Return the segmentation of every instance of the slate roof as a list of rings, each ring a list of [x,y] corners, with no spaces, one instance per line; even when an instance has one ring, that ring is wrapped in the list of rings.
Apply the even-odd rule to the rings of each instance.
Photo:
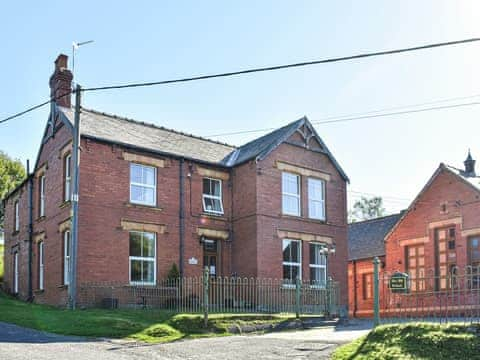
[[[226,167],[233,167],[252,159],[257,159],[261,160],[304,125],[308,126],[312,131],[326,154],[345,180],[349,181],[347,176],[316,132],[308,119],[304,117],[239,147],[184,133],[151,124],[88,109],[82,109],[80,121],[80,130],[82,135],[100,140],[126,145],[187,158]],[[66,120],[72,125],[74,121],[74,112],[72,108],[57,107],[58,111],[65,116]]]
[[[125,145],[129,145],[159,152],[212,163],[221,163],[223,159],[235,149],[235,147],[225,144],[187,134],[146,123],[133,120],[92,110],[82,109],[80,120],[80,130],[82,135],[102,140],[108,141]],[[73,110],[68,108],[58,108],[73,125],[74,115]]]
[[[377,256],[381,256],[385,255],[385,250],[384,239],[386,235],[393,227],[401,217],[402,213],[392,215],[378,218],[349,224],[348,229],[348,251],[349,260],[356,260],[370,258]]]
[[[299,127],[303,125],[305,118],[302,118],[285,126],[275,130],[259,138],[253,140],[239,147],[223,160],[229,166],[238,165],[256,157],[262,157],[266,155],[283,141],[292,135]]]

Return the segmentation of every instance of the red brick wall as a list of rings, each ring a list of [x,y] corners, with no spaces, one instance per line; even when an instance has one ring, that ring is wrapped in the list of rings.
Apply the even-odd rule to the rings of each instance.
[[[462,267],[467,265],[467,237],[461,232],[471,229],[480,228],[480,220],[478,216],[480,209],[479,193],[456,176],[443,169],[418,200],[414,207],[386,240],[386,271],[405,270],[405,247],[400,242],[413,239],[426,238],[424,243],[425,255],[425,267],[431,270],[434,266],[434,227],[428,227],[430,223],[444,221],[445,226],[452,225],[456,226],[456,250],[457,266]],[[441,212],[441,205],[447,203],[446,213]],[[453,219],[461,217],[461,223],[455,224]]]
[[[37,302],[43,302],[58,305],[64,305],[66,301],[66,289],[63,285],[63,238],[59,231],[59,225],[70,218],[70,205],[63,202],[63,162],[62,151],[71,141],[70,129],[59,121],[54,132],[43,145],[39,154],[36,171],[33,180],[33,238],[44,233],[44,259],[45,263],[44,272],[44,285],[45,291],[39,291],[38,272],[38,247],[37,243],[32,244],[33,253],[32,260],[32,282],[33,294]],[[20,260],[21,267],[20,280],[20,297],[26,299],[28,292],[28,232],[28,196],[27,185],[21,189],[21,233],[13,236],[13,205],[15,196],[9,198],[6,204],[7,217],[6,222],[6,234],[5,259],[7,263],[5,271],[5,289],[12,292],[11,281],[13,277],[10,252],[12,247],[19,242],[21,247]],[[39,218],[39,177],[42,173],[45,177],[45,217]],[[47,133],[52,134],[51,128]]]
[[[19,297],[25,299],[28,297],[28,196],[28,183],[26,183],[21,187],[5,202],[4,228],[5,234],[4,263],[4,280],[3,287],[8,293],[13,293],[14,283],[14,252],[18,252],[19,270],[19,282],[18,286],[19,292]],[[14,221],[15,223],[14,205],[18,200],[19,206],[19,231],[15,232]]]
[[[326,155],[286,143],[282,144],[265,159],[257,164],[257,227],[258,277],[282,278],[282,239],[277,238],[277,229],[316,234],[332,237],[336,245],[336,254],[329,257],[328,262],[329,274],[335,280],[340,282],[341,290],[341,303],[346,306],[347,302],[347,236],[346,213],[346,183]],[[326,184],[326,222],[309,219],[307,215],[308,204],[307,197],[307,177],[301,176],[301,192],[302,196],[301,207],[302,217],[295,217],[282,215],[281,177],[283,172],[275,167],[276,161],[286,162],[307,168],[315,169],[330,174],[331,178]],[[309,251],[308,244],[306,241],[302,247],[302,279],[309,280]]]
[[[348,291],[349,315],[353,317],[373,317],[373,298],[365,299],[364,294],[364,274],[373,274],[373,258],[359,260],[349,261],[348,266]],[[385,257],[380,257],[381,264],[385,264]],[[379,273],[381,277],[383,271],[380,265]]]

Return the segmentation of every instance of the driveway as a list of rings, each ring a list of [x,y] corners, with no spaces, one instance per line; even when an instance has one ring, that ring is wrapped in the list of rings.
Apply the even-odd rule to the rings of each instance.
[[[335,348],[339,345],[353,340],[367,333],[371,327],[371,322],[357,322],[346,326],[337,326],[298,331],[281,332],[262,335],[234,336],[180,341],[168,344],[150,345],[114,340],[92,340],[48,334],[0,322],[0,360],[23,360],[80,359],[85,360],[166,359],[239,359],[243,360],[262,359],[328,359]]]

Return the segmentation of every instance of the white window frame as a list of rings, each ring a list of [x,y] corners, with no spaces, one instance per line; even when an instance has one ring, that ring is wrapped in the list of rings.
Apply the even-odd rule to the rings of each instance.
[[[222,215],[224,214],[223,201],[222,197],[223,193],[223,187],[222,180],[208,177],[204,177],[202,180],[202,198],[203,208],[204,212]],[[206,180],[219,182],[220,188],[220,195],[218,196],[203,193],[203,180]],[[220,204],[221,211],[209,210],[207,210],[205,199],[208,199],[219,200]]]
[[[154,235],[154,255],[152,259],[152,257],[132,256],[129,255],[129,283],[132,285],[148,285],[155,286],[157,281],[157,234],[153,232],[141,231],[129,231],[129,247],[130,245],[130,233],[137,233],[142,234],[146,233]],[[131,276],[131,264],[132,260],[151,262],[153,261],[154,267],[154,274],[153,278],[154,278],[153,282],[139,281],[132,281]],[[142,237],[143,239],[143,234]]]
[[[72,159],[71,154],[67,154],[64,159],[64,172],[65,170],[64,177],[64,201],[71,201],[72,194],[71,193],[71,157]]]
[[[308,212],[309,218],[314,219],[326,221],[326,218],[325,193],[326,185],[324,180],[316,178],[308,178],[307,182],[308,196]],[[323,197],[321,198],[313,198],[312,195],[313,195],[311,191],[310,190],[314,183],[320,183]],[[314,217],[312,214],[313,204],[317,204],[316,203],[320,204],[323,212],[323,216],[319,217]]]
[[[39,269],[38,267],[39,275],[39,290],[44,290],[44,243],[42,240],[38,245],[39,261],[38,259]]]
[[[39,211],[39,217],[44,217],[45,215],[45,183],[46,179],[45,175],[41,175],[39,181],[39,194],[40,198]]]
[[[297,216],[301,216],[302,211],[301,208],[301,179],[300,175],[294,173],[286,172],[282,172],[282,213],[286,215]],[[297,193],[293,193],[285,192],[284,189],[284,182],[286,181],[286,177],[290,177],[289,176],[295,177],[296,178],[297,186]],[[285,199],[285,197],[295,197],[298,205],[298,212],[291,212],[287,210],[285,204],[286,204]]]
[[[130,202],[134,204],[137,204],[151,206],[155,207],[157,202],[157,168],[153,166],[146,165],[138,163],[134,163],[132,162],[129,167],[130,173]],[[140,183],[133,182],[131,178],[131,173],[133,165],[134,166],[136,166],[144,168],[148,168],[153,169],[154,173],[154,184],[152,185]],[[153,203],[151,203],[147,201],[141,201],[132,199],[132,186],[136,186],[149,189],[153,189],[154,191],[153,199]]]
[[[70,263],[71,247],[71,235],[70,230],[66,230],[63,234],[63,261],[64,267],[63,280],[63,284],[65,285],[69,285],[70,281]]]
[[[321,285],[313,283],[313,279],[310,279],[310,283],[311,282],[313,287],[325,288],[327,283],[327,264],[328,258],[326,254],[321,255],[325,258],[325,263],[323,264],[314,264],[310,263],[310,253],[309,256],[309,268],[322,269],[324,269],[324,274],[323,285]],[[311,250],[311,246],[326,247],[326,245],[321,243],[310,242],[309,245],[309,253]]]
[[[297,266],[299,270],[298,272],[298,276],[301,281],[302,277],[302,242],[301,240],[291,239],[283,239],[282,242],[282,276],[284,284],[284,286],[288,287],[292,286],[293,288],[295,285],[295,283],[285,283],[286,279],[287,280],[296,281],[296,279],[287,279],[283,278],[283,267],[286,266]],[[284,261],[283,258],[283,250],[285,247],[285,243],[288,242],[296,242],[298,245],[298,250],[299,252],[298,257],[300,262],[294,262]]]
[[[14,231],[17,232],[20,230],[20,223],[19,206],[19,202],[17,199],[14,204]]]
[[[18,294],[19,290],[19,256],[18,252],[15,252],[14,255],[14,285],[13,283],[14,286],[13,290],[14,294]]]

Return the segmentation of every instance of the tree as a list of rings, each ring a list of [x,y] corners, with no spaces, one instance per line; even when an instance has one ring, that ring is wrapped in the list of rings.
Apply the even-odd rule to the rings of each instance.
[[[6,195],[16,187],[24,180],[26,176],[26,172],[24,167],[21,162],[17,159],[13,159],[9,157],[5,152],[0,151],[0,200],[4,199]],[[3,214],[4,216],[3,206],[0,206],[0,228],[3,228]]]
[[[353,206],[353,210],[349,212],[349,222],[351,222],[367,220],[383,216],[385,215],[385,209],[383,206],[383,200],[381,197],[377,197],[367,198],[362,196],[361,199],[356,201]]]

